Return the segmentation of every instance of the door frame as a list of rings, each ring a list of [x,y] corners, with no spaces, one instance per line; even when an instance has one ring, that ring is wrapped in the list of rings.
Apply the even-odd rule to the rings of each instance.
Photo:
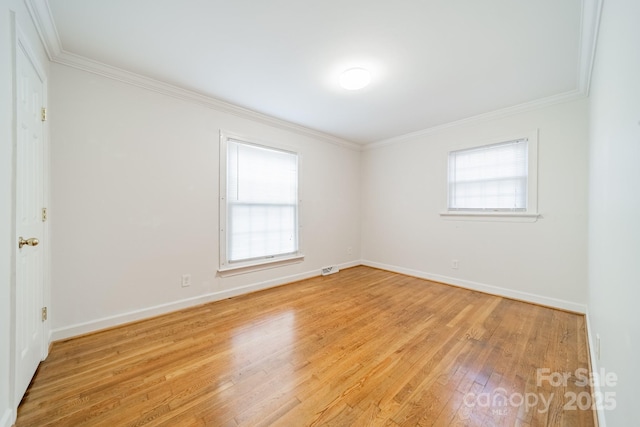
[[[44,107],[48,106],[48,75],[34,51],[26,34],[20,27],[13,14],[14,38],[12,60],[13,88],[12,113],[12,142],[13,146],[12,171],[13,190],[12,199],[12,237],[13,241],[11,255],[11,312],[10,377],[9,381],[15,414],[20,403],[22,396],[17,396],[16,383],[16,342],[17,313],[16,288],[17,284],[16,275],[17,247],[17,223],[16,219],[17,209],[16,201],[17,187],[17,93],[17,59],[18,51],[22,50],[33,66],[43,84],[43,97],[42,102]],[[43,207],[48,207],[47,218],[43,225],[42,251],[43,251],[43,282],[42,296],[43,306],[48,308],[47,321],[42,322],[42,348],[41,361],[47,357],[51,340],[51,308],[50,275],[51,267],[50,246],[50,150],[48,121],[43,121],[42,137],[43,153]]]

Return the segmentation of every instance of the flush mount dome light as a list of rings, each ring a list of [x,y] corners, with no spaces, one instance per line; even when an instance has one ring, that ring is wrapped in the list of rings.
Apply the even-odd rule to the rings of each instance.
[[[369,84],[371,80],[371,76],[368,70],[361,68],[352,68],[345,71],[340,75],[339,82],[341,86],[345,89],[350,90],[357,90],[365,87]]]

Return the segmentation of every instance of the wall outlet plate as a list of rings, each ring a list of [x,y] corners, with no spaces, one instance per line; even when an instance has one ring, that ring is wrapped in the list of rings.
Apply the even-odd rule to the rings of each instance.
[[[191,275],[189,274],[183,274],[181,278],[181,283],[182,287],[187,287],[191,285]]]

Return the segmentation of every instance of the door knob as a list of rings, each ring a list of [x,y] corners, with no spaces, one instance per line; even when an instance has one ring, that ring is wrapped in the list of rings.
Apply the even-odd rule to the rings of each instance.
[[[31,246],[36,246],[39,244],[39,240],[36,238],[30,238],[25,240],[23,237],[19,237],[19,240],[18,245],[20,250],[24,245]]]

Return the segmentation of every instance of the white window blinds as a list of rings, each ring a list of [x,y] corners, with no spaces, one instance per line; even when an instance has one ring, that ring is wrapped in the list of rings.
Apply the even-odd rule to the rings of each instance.
[[[450,152],[449,156],[448,199],[448,210],[453,211],[527,211],[528,165],[528,142],[526,138],[506,142]]]
[[[227,208],[227,262],[235,262],[270,258],[297,253],[298,247],[298,154],[246,143],[238,140],[227,139],[227,192],[226,196]]]

